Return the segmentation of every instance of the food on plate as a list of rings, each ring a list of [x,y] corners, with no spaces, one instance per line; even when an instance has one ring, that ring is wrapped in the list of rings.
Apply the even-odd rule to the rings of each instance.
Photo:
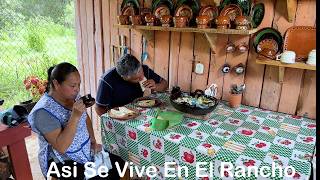
[[[115,108],[110,110],[110,116],[114,118],[122,118],[131,116],[136,115],[136,112],[125,107],[120,107],[117,109]]]
[[[140,106],[147,107],[151,107],[155,105],[156,104],[156,100],[152,99],[148,99],[146,100],[142,100],[138,101],[137,105]]]
[[[215,102],[213,100],[206,97],[205,96],[193,97],[189,95],[185,94],[184,94],[173,101],[177,102],[175,103],[184,104],[189,104],[187,105],[203,108],[208,108],[215,105]]]

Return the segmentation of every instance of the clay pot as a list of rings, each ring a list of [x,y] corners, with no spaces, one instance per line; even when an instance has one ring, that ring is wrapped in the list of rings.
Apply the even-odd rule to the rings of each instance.
[[[129,16],[127,15],[119,15],[118,18],[118,23],[121,25],[128,25],[129,23]]]
[[[263,49],[260,53],[259,51],[259,55],[258,58],[262,58],[264,57],[275,60],[276,58],[276,56],[277,52],[273,49]]]
[[[142,25],[142,16],[140,15],[132,15],[131,17],[130,15],[130,20],[133,26],[134,25]]]
[[[160,21],[163,27],[170,27],[170,25],[172,17],[171,15],[163,15],[162,17],[161,15]]]
[[[236,29],[241,30],[246,30],[250,29],[250,25],[251,23],[246,16],[237,16],[235,19]]]
[[[249,47],[246,43],[243,43],[239,45],[238,44],[237,48],[239,52],[243,53],[247,51],[248,51]]]
[[[236,49],[236,45],[235,47],[234,43],[230,42],[228,44],[227,42],[226,48],[226,52],[229,53],[234,52]]]
[[[216,26],[217,24],[217,29],[229,29],[230,27],[230,20],[229,16],[220,16],[222,15],[218,16],[215,20]]]
[[[156,17],[155,15],[150,14],[146,14],[145,17],[145,19],[147,26],[154,26],[155,21]]]
[[[176,16],[173,18],[174,26],[178,28],[182,28],[186,27],[188,19],[188,17],[186,16]]]
[[[206,15],[201,15],[196,18],[197,27],[200,28],[208,28],[208,24],[210,21],[210,17]]]
[[[232,108],[236,108],[240,106],[242,98],[242,94],[230,94],[229,97],[229,106]]]

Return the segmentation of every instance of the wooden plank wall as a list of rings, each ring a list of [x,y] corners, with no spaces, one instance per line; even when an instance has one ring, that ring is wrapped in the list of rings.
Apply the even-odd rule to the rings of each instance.
[[[218,93],[217,97],[223,100],[228,100],[231,83],[245,83],[247,88],[242,99],[243,104],[291,114],[304,115],[310,118],[316,119],[315,100],[316,92],[315,71],[310,71],[286,68],[283,85],[278,82],[278,68],[255,63],[256,54],[252,46],[252,36],[229,35],[219,35],[209,34],[215,44],[212,50],[203,34],[182,32],[163,32],[155,31],[152,39],[147,41],[146,50],[148,54],[147,65],[157,73],[169,81],[169,88],[178,85],[185,91],[193,91],[197,89],[203,89],[215,82],[218,86]],[[79,68],[82,73],[82,92],[95,94],[99,79],[103,72],[114,66],[114,62],[119,58],[119,35],[124,35],[126,39],[126,45],[129,49],[129,53],[133,54],[140,60],[143,47],[143,35],[138,31],[134,30],[113,28],[113,24],[117,24],[117,16],[120,12],[120,6],[123,0],[76,0],[77,41]],[[315,26],[316,12],[316,0],[298,0],[296,15],[292,23],[287,21],[286,1],[276,0],[257,0],[264,3],[266,11],[263,21],[258,28],[273,27],[280,31],[283,36],[288,28],[295,25]],[[221,68],[226,62],[233,67],[242,62],[246,67],[245,74],[240,76],[232,72],[225,74],[221,73]],[[248,52],[244,53],[235,52],[231,53],[225,53],[225,46],[229,41],[237,45],[242,43],[249,44],[250,48]],[[204,73],[200,75],[193,72],[193,68],[196,62],[201,62],[204,66]],[[218,4],[219,0],[202,0],[201,5]],[[152,2],[148,0],[139,0],[141,6],[150,8]],[[93,110],[92,116],[95,117]]]

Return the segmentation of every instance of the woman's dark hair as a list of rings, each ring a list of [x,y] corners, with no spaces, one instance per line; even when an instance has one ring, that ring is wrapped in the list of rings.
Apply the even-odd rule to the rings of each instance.
[[[58,80],[56,81],[60,84],[64,81],[65,81],[67,77],[70,73],[77,72],[78,72],[77,68],[73,65],[67,62],[62,62],[62,63],[55,65],[49,68],[47,72],[48,74],[48,84],[46,88],[46,92],[49,92],[50,88],[53,87],[54,87],[53,82],[53,80]]]

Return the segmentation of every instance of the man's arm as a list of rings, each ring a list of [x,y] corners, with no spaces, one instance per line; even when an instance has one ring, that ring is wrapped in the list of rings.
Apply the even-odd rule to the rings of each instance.
[[[155,89],[153,90],[160,92],[162,92],[168,89],[168,83],[165,79],[161,79],[160,83],[157,83]]]

